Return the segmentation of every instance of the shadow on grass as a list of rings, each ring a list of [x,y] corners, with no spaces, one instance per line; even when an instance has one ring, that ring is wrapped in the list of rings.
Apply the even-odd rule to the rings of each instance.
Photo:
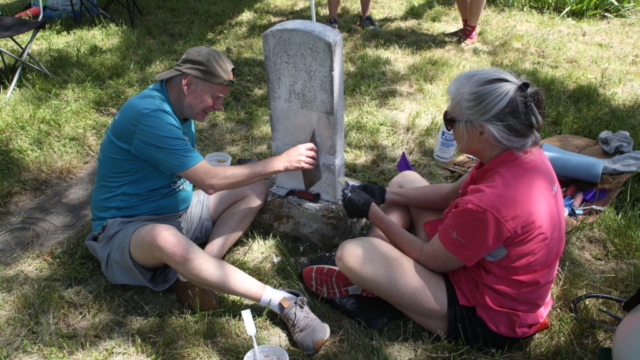
[[[38,341],[51,351],[63,351],[65,358],[78,357],[88,349],[111,352],[134,352],[145,357],[170,359],[197,358],[191,351],[203,351],[217,354],[216,358],[242,358],[244,350],[250,341],[241,336],[240,330],[229,322],[229,309],[205,313],[193,313],[183,309],[170,291],[155,292],[147,288],[109,284],[102,274],[99,265],[83,244],[83,238],[76,238],[48,253],[31,253],[34,263],[45,261],[47,270],[36,273],[22,273],[0,279],[0,284],[4,284],[3,293],[14,295],[11,311],[3,315],[3,326],[21,332],[23,345]],[[20,344],[17,349],[11,339],[4,336],[0,340],[1,347],[16,354],[20,352]],[[55,344],[65,343],[63,350]],[[232,316],[239,318],[239,311]]]

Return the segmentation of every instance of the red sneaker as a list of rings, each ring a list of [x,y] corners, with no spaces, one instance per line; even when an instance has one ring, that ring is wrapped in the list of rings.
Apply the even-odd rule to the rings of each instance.
[[[375,297],[376,295],[369,291],[355,285],[335,266],[323,265],[305,267],[302,272],[303,279],[308,288],[321,297],[330,298],[342,297],[350,295],[359,295],[367,297]]]

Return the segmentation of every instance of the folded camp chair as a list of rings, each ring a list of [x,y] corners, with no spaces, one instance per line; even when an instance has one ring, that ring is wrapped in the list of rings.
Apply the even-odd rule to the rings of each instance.
[[[16,55],[5,49],[0,46],[0,56],[4,70],[11,71],[16,68],[6,99],[9,99],[22,71],[23,66],[27,65],[50,76],[52,76],[49,72],[29,51],[39,31],[44,28],[46,21],[42,19],[44,12],[42,6],[42,1],[39,2],[40,14],[38,20],[32,20],[7,16],[0,16],[0,39],[8,38],[20,49],[20,53]],[[22,45],[14,37],[29,32],[31,32],[31,36],[26,44]],[[13,63],[9,66],[8,58],[14,59]]]

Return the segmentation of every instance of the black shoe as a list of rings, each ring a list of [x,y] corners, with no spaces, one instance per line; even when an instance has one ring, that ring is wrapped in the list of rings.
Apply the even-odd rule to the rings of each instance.
[[[361,16],[360,19],[359,23],[356,25],[358,26],[365,30],[381,31],[382,29],[376,25],[376,24],[371,15],[367,15],[366,17]]]
[[[339,23],[337,18],[331,18],[327,20],[325,24],[326,25],[336,30],[338,30],[338,27]]]

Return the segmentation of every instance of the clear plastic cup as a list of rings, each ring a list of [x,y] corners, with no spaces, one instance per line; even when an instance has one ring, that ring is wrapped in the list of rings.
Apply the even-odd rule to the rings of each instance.
[[[215,166],[229,166],[231,163],[232,157],[229,155],[225,153],[219,152],[215,152],[213,153],[207,154],[205,157],[205,161],[207,161],[210,165]]]
[[[274,345],[259,345],[258,348],[258,353],[259,355],[258,360],[289,360],[289,357],[286,351],[282,348],[278,346]],[[254,356],[254,350],[252,349],[245,355],[244,360],[257,360]]]

